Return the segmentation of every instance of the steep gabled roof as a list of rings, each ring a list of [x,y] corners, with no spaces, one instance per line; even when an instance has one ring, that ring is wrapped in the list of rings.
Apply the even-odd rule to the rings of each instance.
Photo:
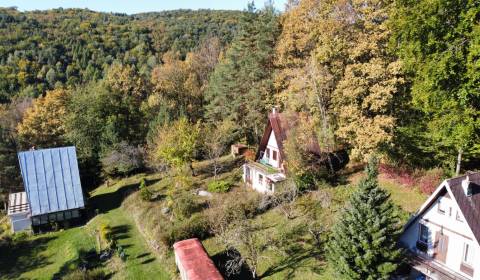
[[[82,191],[75,147],[64,147],[58,148],[27,151],[18,153],[21,172],[32,216],[84,207],[84,199]]]
[[[273,132],[277,141],[277,144],[279,148],[281,158],[285,158],[285,153],[283,145],[284,142],[287,138],[292,128],[298,124],[299,119],[297,114],[293,114],[289,115],[282,113],[273,112],[268,115],[268,121],[264,133],[260,142],[259,149],[257,153],[257,159],[260,155],[260,152],[266,149],[270,135]],[[320,155],[322,151],[318,142],[318,141],[313,134],[312,137],[307,145],[306,150],[316,155]]]
[[[443,181],[435,191],[419,209],[414,217],[412,217],[406,225],[405,230],[413,224],[413,222],[420,218],[441,195],[449,195],[456,203],[466,223],[472,232],[478,244],[480,244],[480,172],[475,173],[471,173],[461,176],[449,179]],[[467,196],[464,191],[462,185],[462,181],[466,179],[468,175],[470,183],[474,190],[471,196]]]

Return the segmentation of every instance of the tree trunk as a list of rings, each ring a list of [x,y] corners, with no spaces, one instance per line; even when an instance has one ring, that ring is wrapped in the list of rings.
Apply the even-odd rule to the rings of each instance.
[[[461,167],[461,163],[462,159],[463,149],[459,149],[458,151],[456,167],[456,170],[455,173],[457,177],[460,173]]]
[[[214,164],[214,181],[218,180],[217,179],[217,161],[215,158],[213,162]]]

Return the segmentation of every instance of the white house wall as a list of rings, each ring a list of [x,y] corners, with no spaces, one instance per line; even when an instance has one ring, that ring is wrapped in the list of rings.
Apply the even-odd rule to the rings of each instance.
[[[416,252],[416,243],[419,239],[419,223],[426,225],[429,229],[430,236],[429,239],[429,255],[433,256],[433,244],[438,233],[443,230],[443,234],[448,235],[449,238],[445,266],[450,269],[470,279],[480,280],[480,262],[478,261],[480,257],[480,247],[476,241],[461,212],[455,201],[451,198],[441,196],[412,224],[409,227],[403,234],[400,240],[402,244],[409,248],[411,251]],[[469,243],[474,249],[474,265],[473,263],[474,274],[473,278],[460,271],[460,266],[462,261],[464,245],[465,242]],[[446,214],[441,214],[438,210],[438,203],[439,199],[442,204]],[[458,211],[462,221],[455,219]],[[451,216],[450,214],[451,207]]]
[[[263,161],[267,162],[272,166],[276,168],[280,168],[279,163],[280,157],[278,144],[274,133],[272,129],[269,138],[266,148],[270,149],[270,155],[268,159],[266,155],[266,150],[262,152],[264,152],[262,158]],[[273,151],[277,151],[277,159],[273,161]]]
[[[262,193],[273,193],[274,191],[274,186],[272,186],[272,190],[267,189],[267,181],[266,176],[268,175],[264,172],[254,167],[247,164],[245,164],[244,167],[243,177],[244,183],[246,180],[246,170],[247,166],[249,167],[251,176],[251,187],[255,190]],[[263,175],[263,181],[261,182],[260,183],[258,179],[259,175]]]
[[[29,229],[31,228],[31,220],[29,216],[29,213],[23,213],[13,214],[9,216],[11,223],[11,229],[13,232],[17,232]]]

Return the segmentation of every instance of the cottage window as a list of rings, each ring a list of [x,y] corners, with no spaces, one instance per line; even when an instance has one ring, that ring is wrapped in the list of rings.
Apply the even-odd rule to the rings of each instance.
[[[268,148],[267,147],[266,152],[265,154],[266,158],[270,158],[270,149]]]
[[[76,210],[76,209],[72,211],[72,218],[76,218],[80,216],[79,211],[80,210]]]
[[[258,183],[261,185],[263,185],[263,175],[262,174],[258,174]]]
[[[277,151],[275,150],[272,151],[272,156],[273,160],[275,160],[276,162],[277,158]]]
[[[429,233],[429,229],[428,228],[426,225],[420,224],[420,228],[419,241],[423,243],[428,244]]]
[[[472,265],[473,263],[473,254],[474,256],[473,248],[470,244],[466,243],[464,243],[463,257],[462,260],[463,263],[468,265]]]
[[[267,179],[267,189],[270,191],[274,190],[273,189],[273,182],[271,180]]]
[[[437,205],[438,212],[443,215],[445,214],[445,209],[443,205],[442,204],[441,200],[438,200]]]

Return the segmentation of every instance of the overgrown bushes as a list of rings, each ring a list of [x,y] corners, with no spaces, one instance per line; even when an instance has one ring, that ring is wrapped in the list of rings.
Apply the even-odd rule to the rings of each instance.
[[[400,184],[404,185],[405,187],[412,188],[418,187],[421,192],[428,195],[432,193],[436,188],[439,184],[442,179],[445,175],[444,171],[440,168],[436,168],[427,170],[422,170],[418,169],[414,170],[406,167],[398,167],[385,164],[380,164],[379,169],[380,173],[384,174],[386,177],[395,181]]]
[[[233,185],[229,182],[221,180],[217,181],[212,181],[208,183],[207,188],[209,192],[221,193],[225,193],[229,191],[232,186]]]
[[[140,182],[139,188],[140,190],[140,196],[143,201],[149,201],[152,199],[153,195],[153,194],[146,185],[145,179],[143,177]]]
[[[136,171],[141,170],[144,166],[144,152],[143,148],[130,145],[126,142],[121,142],[112,149],[106,153],[104,157],[101,159],[102,167],[104,174],[109,177],[124,176]]]
[[[85,270],[77,269],[63,277],[61,278],[64,280],[102,280],[107,279],[106,275],[102,268],[95,268],[91,270]]]
[[[210,233],[209,223],[203,214],[199,213],[195,213],[188,219],[183,220],[172,223],[165,227],[164,231],[160,232],[160,240],[165,246],[171,247],[175,242],[186,239],[195,237],[201,239],[208,237]]]

